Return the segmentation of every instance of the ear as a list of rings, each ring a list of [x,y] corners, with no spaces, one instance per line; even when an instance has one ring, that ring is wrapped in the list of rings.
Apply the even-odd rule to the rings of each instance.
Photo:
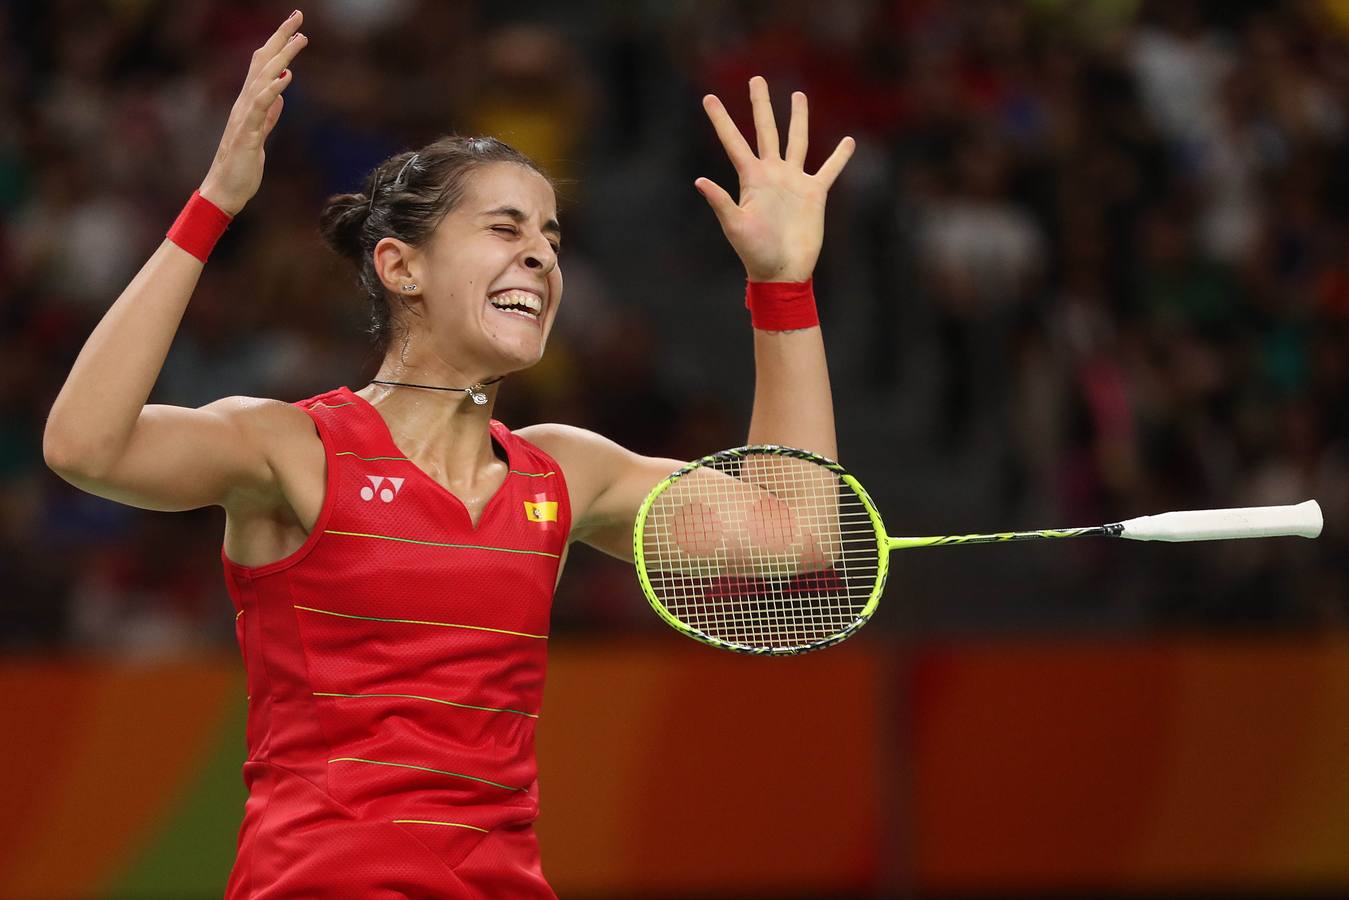
[[[409,283],[421,285],[417,272],[421,269],[420,255],[414,247],[396,238],[384,237],[376,245],[373,252],[373,259],[375,270],[386,290],[397,296],[409,296],[402,288]]]

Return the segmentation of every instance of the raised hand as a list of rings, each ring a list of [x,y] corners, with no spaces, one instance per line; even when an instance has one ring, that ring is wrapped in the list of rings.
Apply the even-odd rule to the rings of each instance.
[[[702,103],[740,179],[740,198],[737,204],[725,190],[707,178],[696,179],[695,186],[713,208],[724,232],[744,264],[748,278],[754,281],[805,281],[811,277],[822,243],[826,194],[856,148],[854,139],[845,136],[814,176],[803,171],[808,141],[808,112],[806,95],[798,91],[792,94],[792,111],[785,156],[780,155],[780,142],[765,78],[756,75],[749,83],[758,148],[756,157],[717,96],[708,94]]]
[[[265,160],[264,143],[280,116],[284,102],[281,94],[293,79],[289,64],[307,44],[308,38],[298,31],[303,19],[302,13],[297,9],[253,55],[243,89],[233,105],[221,142],[209,171],[200,188],[200,194],[233,216],[239,212],[260,186]]]

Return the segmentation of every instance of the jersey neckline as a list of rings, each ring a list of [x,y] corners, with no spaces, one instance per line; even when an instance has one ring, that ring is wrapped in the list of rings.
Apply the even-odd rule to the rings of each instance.
[[[374,406],[367,399],[343,385],[339,391],[371,415],[379,427],[382,438],[421,479],[446,498],[452,501],[462,511],[466,524],[472,533],[478,533],[508,489],[514,471],[518,468],[511,442],[506,439],[509,433],[503,424],[494,419],[489,419],[489,436],[493,443],[500,446],[506,455],[507,472],[504,479],[483,506],[481,514],[475,524],[466,505],[460,497],[425,471],[398,446],[386,421]]]

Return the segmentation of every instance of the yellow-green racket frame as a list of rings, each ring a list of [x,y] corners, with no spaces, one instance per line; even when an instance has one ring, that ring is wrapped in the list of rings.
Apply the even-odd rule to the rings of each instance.
[[[880,517],[870,497],[860,483],[837,462],[807,451],[776,445],[756,445],[719,451],[689,463],[665,478],[650,491],[638,511],[633,530],[633,557],[642,590],[652,608],[670,626],[685,635],[713,647],[751,655],[795,655],[825,648],[851,637],[872,617],[878,605],[888,574],[889,540]],[[706,634],[684,622],[661,603],[648,577],[642,537],[648,513],[655,500],[682,476],[701,468],[712,468],[715,462],[745,458],[754,455],[782,456],[814,463],[836,474],[859,497],[875,533],[877,573],[871,594],[853,622],[837,633],[819,641],[788,647],[755,647],[738,644]]]

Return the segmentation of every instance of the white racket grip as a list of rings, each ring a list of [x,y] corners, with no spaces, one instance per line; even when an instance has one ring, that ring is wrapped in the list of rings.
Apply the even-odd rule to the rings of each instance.
[[[1319,537],[1324,522],[1321,510],[1315,499],[1294,505],[1206,510],[1180,511],[1140,517],[1123,521],[1120,537],[1137,540],[1177,542],[1285,536]]]

